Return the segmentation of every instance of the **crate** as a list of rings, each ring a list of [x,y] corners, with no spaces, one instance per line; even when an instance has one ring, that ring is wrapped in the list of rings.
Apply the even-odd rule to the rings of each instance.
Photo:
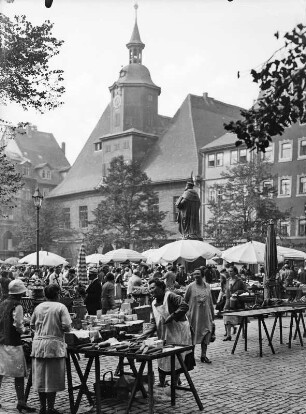
[[[150,317],[151,311],[152,309],[150,305],[143,305],[145,306],[140,306],[133,309],[133,314],[134,312],[137,316],[138,320],[142,320],[147,323],[150,322]]]

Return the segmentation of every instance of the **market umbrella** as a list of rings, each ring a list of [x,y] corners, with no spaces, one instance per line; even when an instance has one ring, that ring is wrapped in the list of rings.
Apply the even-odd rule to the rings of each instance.
[[[277,246],[277,250],[279,254],[283,256],[284,259],[303,260],[306,260],[306,253],[302,251],[294,249],[281,246]]]
[[[166,265],[168,262],[158,258],[158,253],[158,249],[153,249],[153,248],[146,251],[142,252],[142,255],[145,256],[147,265],[148,264],[154,264],[158,263],[162,265]]]
[[[87,264],[91,263],[95,264],[99,264],[100,262],[105,263],[105,256],[101,254],[97,253],[96,253],[94,254],[93,254],[86,256],[86,262]]]
[[[15,265],[17,265],[19,261],[19,258],[17,257],[10,257],[4,260],[5,265],[6,264]]]
[[[256,264],[264,264],[265,244],[257,241],[250,241],[245,243],[234,246],[222,252],[221,258],[229,262],[239,263]],[[278,250],[278,261],[282,261],[282,257]]]
[[[87,268],[86,263],[86,254],[84,245],[82,243],[79,250],[78,255],[77,261],[76,270],[78,281],[80,283],[86,285],[88,284]]]
[[[179,259],[191,262],[201,257],[205,259],[210,259],[217,255],[217,256],[221,256],[221,251],[216,248],[208,243],[203,241],[195,240],[184,239],[167,244],[158,249],[154,254],[154,260],[163,260],[167,262],[173,262]]]
[[[145,258],[142,254],[130,249],[116,249],[118,250],[114,250],[107,252],[104,256],[103,263],[107,263],[111,261],[116,262],[124,262],[128,261],[135,262],[143,261]]]
[[[265,272],[265,277],[264,281],[266,297],[270,297],[271,293],[272,293],[273,289],[271,289],[270,282],[275,282],[275,278],[278,268],[277,250],[275,230],[273,220],[270,220],[267,230],[267,234],[265,248],[264,260]],[[274,295],[276,297],[276,291]],[[274,290],[275,292],[275,287]]]
[[[62,257],[54,253],[47,251],[45,251],[41,250],[43,251],[39,251],[39,265],[42,266],[55,266],[64,265],[68,264],[68,263],[65,258]],[[31,265],[36,265],[37,263],[37,251],[26,256],[19,260],[19,263],[23,264],[25,263]]]

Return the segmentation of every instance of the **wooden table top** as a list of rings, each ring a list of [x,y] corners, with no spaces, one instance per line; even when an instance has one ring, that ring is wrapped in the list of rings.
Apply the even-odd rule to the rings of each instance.
[[[304,310],[306,309],[306,305],[300,305],[296,306],[283,306],[273,307],[254,309],[241,311],[225,312],[224,311],[223,315],[228,316],[239,316],[243,317],[254,316],[258,316],[266,314],[277,313],[282,312],[286,312],[298,309],[300,310]]]

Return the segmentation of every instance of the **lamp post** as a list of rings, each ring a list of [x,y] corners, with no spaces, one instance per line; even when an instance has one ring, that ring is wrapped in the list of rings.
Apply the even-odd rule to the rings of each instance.
[[[36,250],[37,256],[36,267],[39,274],[39,213],[42,203],[43,197],[39,190],[38,186],[37,186],[33,195],[32,196],[34,204],[35,208],[36,206],[37,216],[37,227],[36,231],[37,235],[36,240]]]

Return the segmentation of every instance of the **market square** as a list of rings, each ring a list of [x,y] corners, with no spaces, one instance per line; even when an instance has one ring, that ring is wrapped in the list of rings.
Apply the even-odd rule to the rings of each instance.
[[[91,3],[47,0],[39,5],[31,0],[2,0],[0,18],[1,55],[0,96],[2,119],[0,125],[0,413],[77,414],[160,413],[306,413],[302,387],[305,368],[306,255],[306,33],[304,0],[258,2],[215,0],[185,2],[180,0],[150,1],[103,0]]]

